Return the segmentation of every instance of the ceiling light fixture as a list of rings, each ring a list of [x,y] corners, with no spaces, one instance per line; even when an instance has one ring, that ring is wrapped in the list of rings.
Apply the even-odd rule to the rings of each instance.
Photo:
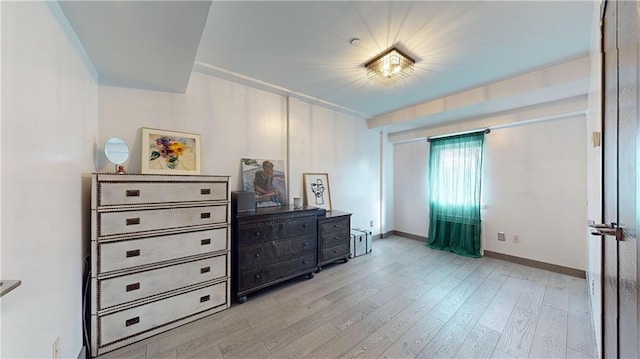
[[[415,61],[403,52],[394,47],[393,47],[378,56],[366,64],[367,74],[368,78],[384,85],[390,85],[407,78],[413,73]]]

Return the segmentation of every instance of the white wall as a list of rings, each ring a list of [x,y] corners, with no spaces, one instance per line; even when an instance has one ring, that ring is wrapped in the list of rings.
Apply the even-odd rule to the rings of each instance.
[[[289,149],[289,198],[302,197],[302,172],[325,172],[329,174],[331,194],[333,208],[353,213],[352,226],[368,226],[369,220],[380,223],[379,141],[377,133],[368,130],[364,120],[309,104],[290,98],[289,144],[287,138],[286,97],[284,97],[194,72],[185,94],[180,94],[105,86],[99,86],[100,148],[110,136],[123,138],[130,146],[132,156],[125,166],[129,173],[139,173],[141,164],[141,140],[140,127],[148,127],[202,134],[202,174],[231,175],[231,190],[241,190],[240,158],[277,159],[286,160]],[[104,171],[113,171],[113,166],[101,155],[100,168]]]
[[[429,215],[428,176],[429,144],[425,139],[394,145],[394,205],[395,209],[394,216],[395,230],[423,237],[428,237]]]
[[[485,250],[521,257],[582,270],[586,268],[586,245],[584,239],[584,219],[586,215],[586,188],[585,117],[573,117],[567,119],[542,122],[494,130],[486,136],[483,169],[482,201],[486,208],[482,211],[483,219],[482,243]],[[428,144],[424,141],[395,144],[395,174],[396,230],[426,237],[428,229],[428,189],[427,184]],[[508,242],[497,242],[497,231],[505,232]],[[512,240],[512,235],[519,235],[521,243],[515,244]]]
[[[88,189],[85,185],[87,174],[94,170],[94,144],[97,137],[97,89],[92,70],[87,67],[74,42],[65,30],[57,3],[31,2],[2,2],[2,167],[2,277],[22,280],[22,285],[2,299],[2,350],[0,358],[18,357],[45,358],[52,356],[52,343],[59,337],[60,357],[76,357],[82,346],[82,280],[88,212]]]

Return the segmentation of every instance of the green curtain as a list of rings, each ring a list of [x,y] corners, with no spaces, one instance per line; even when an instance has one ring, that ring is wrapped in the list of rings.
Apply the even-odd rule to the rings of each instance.
[[[430,220],[427,246],[431,248],[445,250],[469,257],[481,257],[481,229],[480,206],[482,159],[482,154],[484,139],[484,132],[434,139],[430,141],[429,174],[429,196]]]

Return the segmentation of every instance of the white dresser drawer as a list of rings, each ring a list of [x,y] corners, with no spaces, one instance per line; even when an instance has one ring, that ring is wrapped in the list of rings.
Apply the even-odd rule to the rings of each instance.
[[[196,313],[207,310],[226,303],[226,282],[218,284],[137,307],[107,315],[99,318],[99,345],[102,346],[175,321]]]
[[[99,268],[100,274],[112,271],[150,264],[223,250],[227,249],[227,227],[216,229],[153,237],[115,242],[100,243],[98,249],[100,264]]]
[[[111,212],[106,212],[100,213],[100,218],[99,235],[104,236],[168,229],[187,227],[201,225],[224,224],[227,222],[227,205],[201,206],[180,208],[158,209],[151,209]]]
[[[100,183],[99,194],[99,206],[148,204],[175,202],[206,201],[227,200],[227,182],[219,182],[175,183],[156,182],[142,183],[138,182],[110,183]]]
[[[147,271],[99,281],[100,291],[100,305],[99,310],[151,296],[226,276],[226,255],[215,257]]]

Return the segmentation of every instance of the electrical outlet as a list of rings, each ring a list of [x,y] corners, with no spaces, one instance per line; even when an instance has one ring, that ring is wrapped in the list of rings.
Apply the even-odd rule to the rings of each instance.
[[[497,236],[498,241],[506,241],[505,234],[504,232],[498,232],[497,234],[498,238]]]
[[[373,227],[374,225],[374,221],[372,220],[370,220],[370,227]]]
[[[520,239],[519,235],[513,235],[513,243],[518,244],[520,243]]]
[[[58,359],[60,358],[59,347],[59,341],[60,343],[59,337],[57,337],[54,342],[52,346],[52,358],[54,359]]]

